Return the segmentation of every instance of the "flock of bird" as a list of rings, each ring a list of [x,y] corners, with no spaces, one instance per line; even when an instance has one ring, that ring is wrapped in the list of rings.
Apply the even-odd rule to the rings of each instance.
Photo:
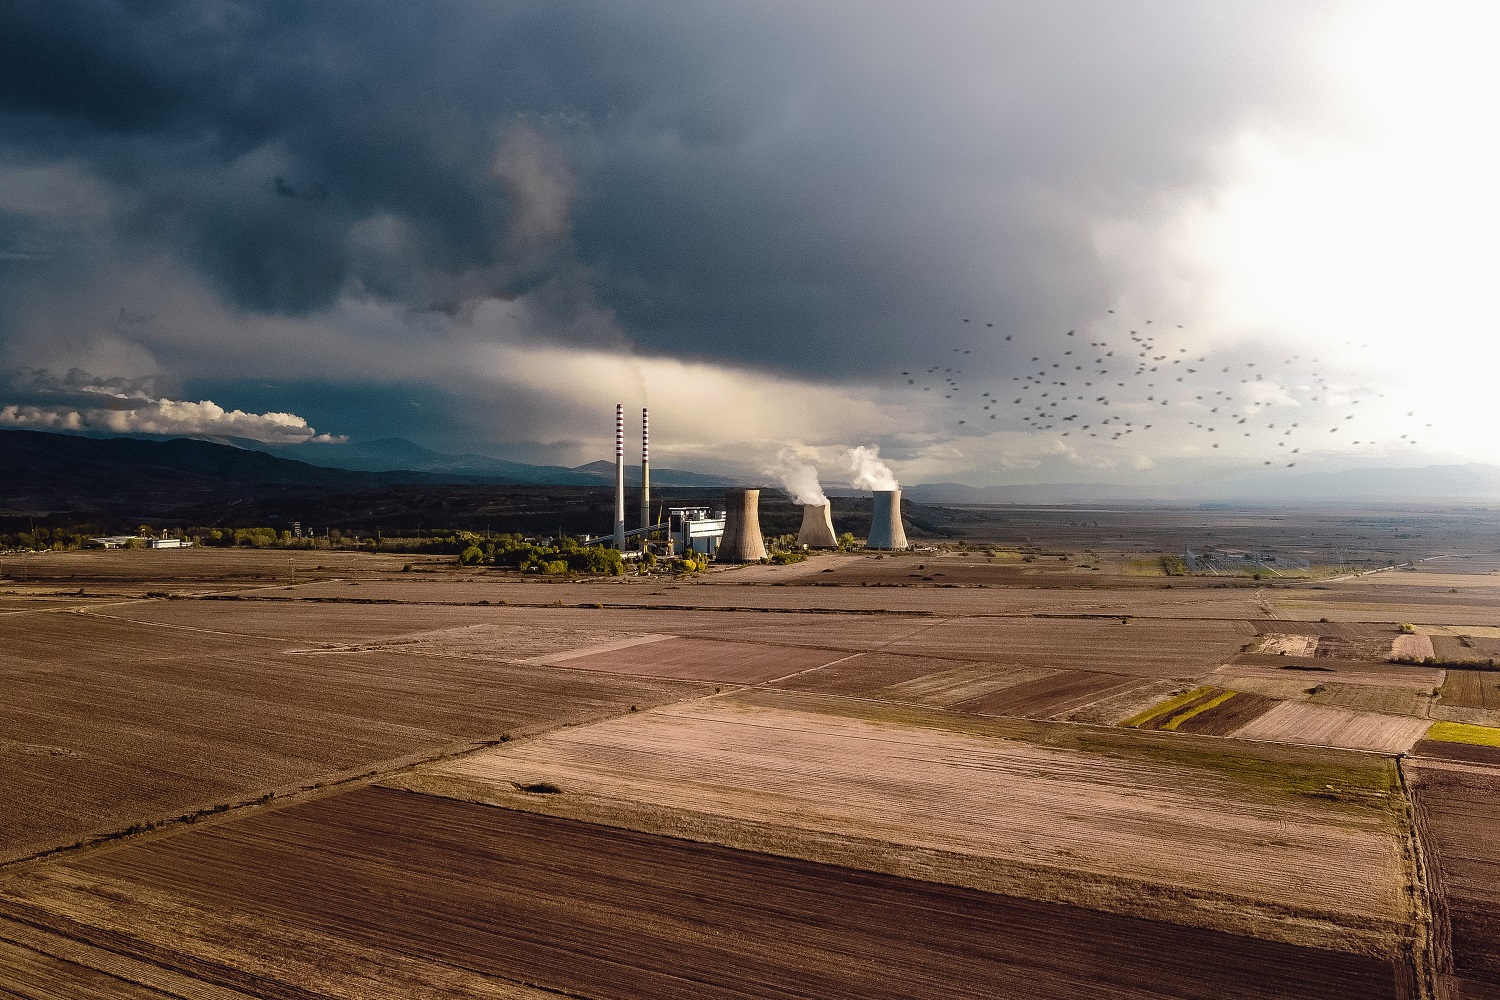
[[[1070,329],[1045,352],[1019,351],[1012,334],[995,335],[994,348],[1010,355],[999,360],[1010,373],[976,388],[962,377],[973,348],[951,347],[951,356],[920,371],[900,372],[910,389],[956,401],[957,426],[968,430],[997,429],[1022,430],[1120,442],[1133,435],[1162,434],[1177,428],[1213,449],[1254,450],[1264,464],[1294,467],[1300,454],[1337,443],[1341,447],[1416,445],[1420,418],[1411,410],[1396,429],[1377,401],[1385,393],[1333,376],[1319,358],[1293,355],[1265,363],[1254,361],[1209,362],[1208,352],[1189,351],[1181,324],[1170,332],[1146,318],[1133,329],[1108,311],[1110,319],[1093,327],[1117,326],[1119,332],[1088,341]]]

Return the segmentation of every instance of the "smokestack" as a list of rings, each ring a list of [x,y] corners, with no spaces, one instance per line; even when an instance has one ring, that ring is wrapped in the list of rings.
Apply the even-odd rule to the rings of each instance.
[[[825,503],[820,505],[814,504],[803,505],[803,518],[796,542],[809,548],[837,548],[837,542],[831,521],[831,506]]]
[[[869,549],[902,550],[908,547],[901,516],[901,491],[897,489],[875,491],[873,495],[874,501],[873,515],[867,545]]]
[[[650,474],[649,451],[649,414],[648,409],[643,407],[642,412],[642,482],[641,505],[641,527],[645,529],[651,527],[650,514]],[[645,544],[644,536],[642,542],[643,548]]]
[[[731,489],[726,492],[726,518],[724,532],[716,558],[717,562],[736,563],[756,562],[767,556],[758,518],[759,489]]]
[[[617,403],[616,414],[615,457],[616,461],[615,480],[615,500],[614,547],[623,552],[625,544],[625,498],[624,475],[624,435],[623,404]]]

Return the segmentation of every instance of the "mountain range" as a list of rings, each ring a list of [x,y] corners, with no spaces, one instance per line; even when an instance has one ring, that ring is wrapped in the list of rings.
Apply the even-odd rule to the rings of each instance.
[[[230,442],[236,446],[318,466],[368,472],[408,471],[462,477],[464,481],[488,482],[507,485],[568,485],[591,486],[614,483],[614,463],[602,460],[573,468],[512,462],[472,453],[450,454],[433,451],[401,438],[387,438],[369,441],[334,444],[311,442],[293,445],[270,445],[238,438]],[[736,481],[722,477],[665,468],[652,468],[653,485],[693,487],[732,486]],[[640,466],[626,466],[627,485],[638,486],[641,480]]]

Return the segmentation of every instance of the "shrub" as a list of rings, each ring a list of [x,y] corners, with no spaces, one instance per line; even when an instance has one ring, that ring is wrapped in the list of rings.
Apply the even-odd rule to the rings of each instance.
[[[1399,626],[1399,631],[1404,634],[1416,634],[1417,630],[1414,624],[1408,623],[1401,623]]]
[[[569,572],[569,563],[565,560],[560,559],[543,562],[538,564],[540,571],[547,575],[563,575]]]

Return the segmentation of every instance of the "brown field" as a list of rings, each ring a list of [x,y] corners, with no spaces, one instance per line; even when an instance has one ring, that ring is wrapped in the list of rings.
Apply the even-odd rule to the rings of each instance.
[[[980,714],[1042,718],[1067,713],[1110,696],[1120,694],[1142,685],[1143,681],[1136,677],[1081,671],[1065,671],[1007,687],[954,705],[955,710]]]
[[[1241,738],[1396,753],[1407,750],[1424,735],[1431,720],[1361,712],[1331,707],[1290,702],[1283,702],[1246,725],[1234,734]]]
[[[0,620],[0,785],[0,858],[13,858],[122,828],[255,797],[263,792],[334,780],[409,757],[608,715],[668,701],[702,690],[685,684],[483,662],[467,658],[415,657],[378,652],[308,656],[284,652],[284,642],[158,628],[94,617],[48,614]]]
[[[1500,658],[1500,639],[1494,636],[1474,635],[1467,630],[1461,630],[1455,635],[1428,635],[1433,647],[1433,655],[1442,662],[1484,661]]]
[[[1417,742],[1411,750],[1412,755],[1458,762],[1495,765],[1500,765],[1500,747],[1460,743],[1438,740],[1423,739]]]
[[[1185,721],[1178,727],[1178,731],[1213,736],[1229,736],[1268,712],[1279,703],[1276,699],[1252,693],[1237,693],[1229,700],[1195,715]]]
[[[947,669],[891,684],[871,692],[871,696],[896,701],[945,708],[980,697],[989,693],[1051,675],[1052,671],[1042,668],[1010,668],[994,664],[971,664]],[[933,661],[950,664],[955,661]]]
[[[1465,670],[1447,670],[1445,680],[1439,689],[1439,704],[1445,707],[1467,708],[1500,711],[1500,672]]]
[[[1253,643],[1246,647],[1246,652],[1291,656],[1312,657],[1317,649],[1319,639],[1318,635],[1309,635],[1278,633],[1261,633]]]
[[[652,677],[750,684],[763,683],[817,668],[856,655],[813,648],[676,637],[666,640],[568,658],[566,666],[576,669]]]
[[[1440,938],[1448,943],[1452,954],[1438,955],[1439,967],[1451,972],[1450,988],[1460,1000],[1490,997],[1500,993],[1500,890],[1500,770],[1472,765],[1423,761],[1410,768],[1414,797],[1425,845],[1437,870],[1434,889],[1438,897],[1437,919],[1448,924]]]
[[[888,651],[919,653],[955,659],[1067,670],[1088,670],[1155,678],[1189,677],[1211,669],[1235,653],[1254,629],[1243,621],[1134,621],[1123,625],[1119,619],[1071,618],[989,618],[949,620],[908,639],[895,640],[886,647]]]
[[[921,702],[947,694],[966,682],[953,676],[973,673],[980,679],[1006,674],[989,664],[969,666],[962,662],[931,657],[873,652],[844,658],[827,665],[796,674],[774,682],[774,686],[839,695],[869,695],[880,692],[894,699]]]
[[[1020,509],[954,513],[950,525],[988,524],[1038,557],[965,551],[822,555],[790,567],[715,568],[699,576],[560,580],[456,567],[449,557],[271,550],[45,553],[0,565],[0,997],[262,998],[887,996],[1412,997],[1431,971],[1424,900],[1442,917],[1446,895],[1421,892],[1409,807],[1391,755],[1411,749],[1415,771],[1478,774],[1440,803],[1449,840],[1496,826],[1495,751],[1422,739],[1432,718],[1500,725],[1500,674],[1381,662],[1407,621],[1444,661],[1500,656],[1500,557],[1446,558],[1406,571],[1305,581],[1163,576],[1159,553],[1272,546],[1324,565],[1330,546],[1356,551],[1359,564],[1462,550],[1454,542],[1500,537],[1474,512],[1250,512]],[[1453,937],[1464,996],[1500,995],[1488,895],[1500,872],[1464,845],[1441,853],[1444,873],[1463,868]],[[1163,732],[1118,727],[1149,708],[1202,687],[1221,700]]]
[[[1390,960],[1326,952],[905,879],[395,791],[368,789],[0,881],[0,913],[118,952],[188,969],[206,981],[232,983],[261,996],[584,996],[596,998],[875,998],[1015,996],[1060,1000],[1094,994],[1101,976],[1120,998],[1395,998],[1402,995]]]
[[[482,601],[527,605],[602,603],[606,605],[717,610],[748,608],[786,610],[879,611],[949,615],[1035,614],[1094,614],[1181,619],[1202,618],[1262,619],[1266,616],[1255,589],[1241,586],[1168,584],[1157,581],[1144,588],[1114,586],[1120,578],[1094,580],[1092,587],[1019,588],[858,586],[799,586],[795,577],[781,587],[762,574],[760,583],[735,584],[736,569],[714,569],[700,582],[627,577],[568,582],[518,578],[513,574],[448,579],[439,574],[399,574],[393,578],[300,584],[289,593],[308,600],[348,600],[476,604]],[[752,567],[799,574],[805,563],[786,567]]]
[[[1153,734],[1119,734],[1106,754],[1044,746],[1046,729],[969,727],[946,713],[845,712],[827,699],[764,693],[720,697],[556,732],[525,743],[452,761],[403,780],[403,785],[649,830],[873,868],[937,867],[944,880],[1105,907],[1124,906],[1147,886],[1158,912],[1191,922],[1238,921],[1264,935],[1301,939],[1305,921],[1284,922],[1286,913],[1314,914],[1341,927],[1334,947],[1378,947],[1368,935],[1400,919],[1403,860],[1387,793],[1347,802],[1323,801],[1261,781],[1242,782],[1232,766],[1207,769],[1155,760]],[[1384,788],[1390,764],[1377,758],[1358,763],[1359,779]],[[547,781],[562,789],[560,795],[523,795],[516,787]],[[1191,737],[1163,736],[1180,745]]]

